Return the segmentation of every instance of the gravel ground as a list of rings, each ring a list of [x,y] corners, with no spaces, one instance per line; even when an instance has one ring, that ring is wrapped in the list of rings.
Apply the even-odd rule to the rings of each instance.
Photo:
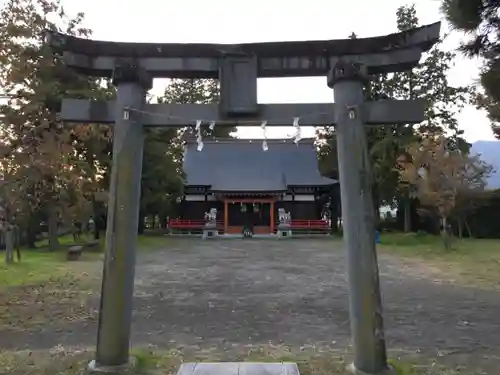
[[[324,240],[279,240],[175,240],[168,249],[139,254],[136,276],[136,293],[133,329],[133,345],[153,344],[162,347],[177,347],[222,348],[264,344],[283,344],[295,348],[309,347],[345,349],[349,344],[348,301],[344,252],[341,243]],[[500,353],[500,292],[477,289],[437,280],[424,266],[409,263],[392,256],[385,255],[379,258],[384,308],[387,346],[398,353],[444,359],[454,365],[467,363],[468,367],[500,368],[498,360]],[[56,320],[37,330],[0,332],[0,348],[8,349],[27,348],[48,348],[57,345],[93,345],[96,337],[96,318],[84,321],[58,323]],[[97,309],[98,301],[94,295],[88,303]]]

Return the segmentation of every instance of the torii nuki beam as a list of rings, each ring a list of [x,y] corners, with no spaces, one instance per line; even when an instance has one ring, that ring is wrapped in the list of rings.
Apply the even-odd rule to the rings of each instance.
[[[293,118],[300,117],[300,126],[312,126],[331,125],[336,123],[336,115],[339,111],[339,104],[331,103],[313,103],[309,104],[258,104],[258,115],[239,118],[229,119],[221,115],[217,104],[146,104],[142,109],[142,122],[144,126],[161,127],[182,127],[194,123],[200,119],[204,119],[206,126],[211,121],[232,126],[256,126],[260,121],[267,120],[267,126],[291,126]],[[381,100],[383,101],[363,102],[360,109],[365,124],[370,125],[397,124],[409,124],[418,123],[424,120],[424,102],[420,100]],[[77,123],[114,124],[115,120],[116,101],[95,101],[80,99],[64,99],[62,103],[61,118],[67,123]],[[124,108],[124,111],[134,112],[134,108]]]

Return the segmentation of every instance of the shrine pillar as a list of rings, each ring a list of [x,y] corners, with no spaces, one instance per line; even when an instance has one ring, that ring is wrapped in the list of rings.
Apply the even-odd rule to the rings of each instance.
[[[115,67],[113,74],[113,83],[117,88],[115,112],[115,123],[113,129],[113,157],[109,199],[105,257],[103,270],[96,357],[89,365],[89,370],[97,372],[118,371],[130,365],[129,353],[137,234],[139,215],[141,179],[144,137],[141,111],[144,107],[147,90],[151,88],[152,79],[134,63],[130,62]]]
[[[383,324],[378,265],[375,244],[375,219],[371,192],[370,165],[367,148],[362,109],[364,99],[363,84],[367,77],[365,66],[340,60],[329,73],[328,84],[334,91],[336,130],[344,239],[348,254],[347,259],[350,311],[350,322],[354,353],[353,369],[355,373],[379,374],[387,369],[387,358]]]
[[[224,198],[224,234],[227,234],[228,232],[229,221],[228,223],[229,216],[228,199],[226,198]]]

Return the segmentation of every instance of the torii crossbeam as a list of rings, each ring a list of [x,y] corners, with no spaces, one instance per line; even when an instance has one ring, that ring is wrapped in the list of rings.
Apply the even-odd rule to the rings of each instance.
[[[182,127],[194,123],[200,119],[205,119],[205,126],[211,121],[232,126],[254,126],[263,120],[267,120],[267,126],[290,126],[293,118],[300,118],[300,126],[312,126],[331,125],[336,123],[336,115],[339,111],[338,104],[332,103],[311,103],[309,104],[258,104],[257,115],[231,119],[226,118],[221,115],[217,104],[146,104],[142,109],[142,122],[143,126],[162,127]],[[380,101],[366,102],[361,105],[360,110],[366,125],[400,124],[411,124],[423,121],[424,105],[423,101],[417,100],[382,100]],[[62,102],[61,117],[68,123],[97,123],[114,125],[115,121],[115,115],[116,101],[96,101],[76,99],[66,99]]]
[[[142,158],[144,126],[184,126],[202,120],[234,125],[253,125],[261,120],[270,125],[290,125],[293,118],[301,118],[301,125],[336,125],[344,236],[348,254],[350,317],[354,351],[354,369],[367,374],[377,374],[386,370],[387,364],[377,259],[374,238],[375,222],[371,191],[369,159],[367,153],[364,125],[419,123],[424,119],[424,103],[417,101],[365,101],[363,86],[375,74],[409,70],[418,64],[421,54],[439,40],[440,24],[436,23],[403,32],[374,38],[316,41],[282,42],[247,44],[161,44],[121,43],[87,40],[55,33],[47,34],[54,52],[62,55],[67,65],[86,75],[112,78],[118,90],[115,102],[107,102],[67,99],[62,102],[61,119],[67,122],[101,123],[114,124],[113,161],[106,239],[106,256],[104,268],[96,359],[90,367],[97,370],[120,368],[128,363]],[[294,76],[328,76],[327,82],[334,92],[334,103],[304,104],[257,104],[257,77],[290,77]],[[146,104],[145,97],[155,77],[184,78],[218,78],[220,82],[220,103],[216,105]]]

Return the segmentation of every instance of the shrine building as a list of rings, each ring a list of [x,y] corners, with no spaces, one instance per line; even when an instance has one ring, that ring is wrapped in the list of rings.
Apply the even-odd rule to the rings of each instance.
[[[213,208],[217,208],[217,222],[220,232],[230,234],[241,233],[244,227],[250,227],[254,234],[270,234],[275,233],[278,217],[278,209],[282,208],[289,213],[296,226],[311,226],[320,225],[324,228],[327,222],[322,219],[326,197],[334,196],[330,193],[338,181],[321,176],[319,169],[314,139],[303,139],[297,144],[291,140],[267,140],[267,150],[263,146],[263,140],[233,139],[205,140],[202,151],[198,151],[196,141],[187,141],[185,149],[183,167],[185,175],[185,194],[180,203],[180,216],[176,224],[202,223],[206,212]]]

